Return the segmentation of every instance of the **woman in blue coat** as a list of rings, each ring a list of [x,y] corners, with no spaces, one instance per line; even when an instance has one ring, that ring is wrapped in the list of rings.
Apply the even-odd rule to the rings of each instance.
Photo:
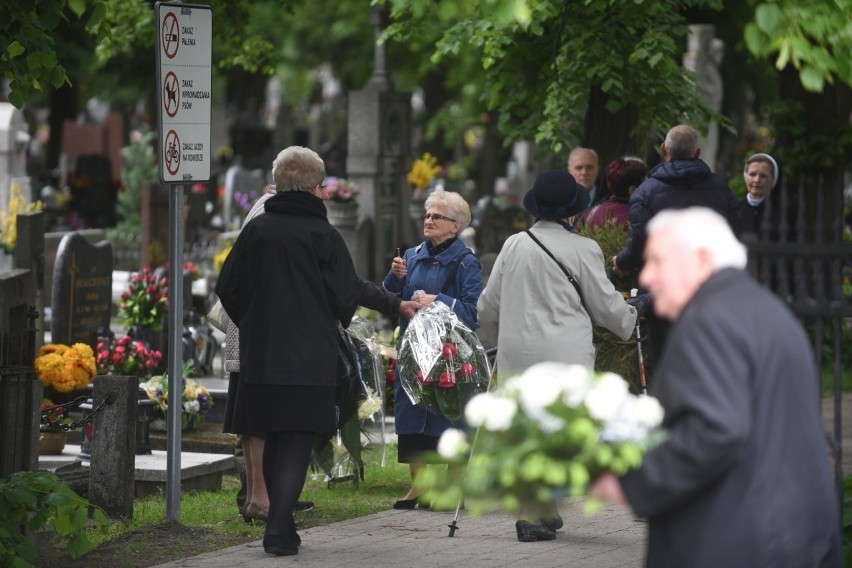
[[[438,300],[447,305],[472,331],[477,328],[477,301],[483,289],[482,264],[457,236],[471,221],[470,207],[458,193],[439,190],[430,194],[425,203],[426,213],[423,217],[425,242],[406,250],[402,256],[393,258],[391,269],[383,281],[383,287],[405,300],[416,299],[424,306]],[[398,437],[398,462],[409,464],[413,480],[422,464],[419,457],[422,453],[436,450],[439,437],[451,425],[446,418],[430,412],[421,406],[411,404],[398,379],[395,383],[395,426]],[[394,509],[412,509],[418,506],[416,490],[412,487],[404,498],[394,504]],[[402,317],[400,324],[400,336],[405,332],[410,319]],[[415,291],[420,293],[414,298]]]

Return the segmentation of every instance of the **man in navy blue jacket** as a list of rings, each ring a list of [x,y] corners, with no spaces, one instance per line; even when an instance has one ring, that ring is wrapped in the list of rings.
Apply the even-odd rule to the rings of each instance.
[[[732,228],[737,232],[738,202],[723,176],[712,172],[707,164],[700,159],[699,133],[689,125],[681,124],[670,129],[660,148],[664,161],[651,171],[648,179],[639,186],[630,199],[630,227],[626,246],[612,261],[615,274],[625,276],[641,268],[646,239],[646,225],[655,214],[666,209],[679,209],[694,206],[703,206],[714,210],[727,219]]]
[[[646,225],[660,211],[668,209],[680,209],[695,206],[707,207],[722,215],[728,222],[735,234],[739,232],[738,223],[738,201],[722,176],[712,172],[707,164],[700,159],[699,133],[689,125],[681,124],[669,129],[660,151],[665,161],[651,170],[648,179],[639,186],[630,198],[630,224],[627,243],[624,249],[612,258],[613,272],[619,276],[626,276],[641,269],[647,236]],[[649,320],[651,357],[655,359],[659,357],[669,327],[667,323],[651,315]],[[642,316],[649,311],[651,297],[645,296],[645,301],[636,306]]]

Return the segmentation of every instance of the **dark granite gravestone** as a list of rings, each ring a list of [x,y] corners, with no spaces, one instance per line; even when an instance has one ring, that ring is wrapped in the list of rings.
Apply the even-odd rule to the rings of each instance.
[[[55,262],[52,297],[51,342],[71,345],[80,341],[94,347],[99,335],[107,335],[112,313],[112,279],[113,263],[112,246],[106,240],[94,246],[78,233],[68,233],[60,243]]]
[[[42,397],[42,384],[35,380],[33,371],[35,334],[34,320],[37,316],[34,307],[34,291],[31,272],[21,268],[0,274],[0,479],[17,471],[36,471],[38,458],[37,449],[39,434],[39,423],[40,415],[37,411]]]

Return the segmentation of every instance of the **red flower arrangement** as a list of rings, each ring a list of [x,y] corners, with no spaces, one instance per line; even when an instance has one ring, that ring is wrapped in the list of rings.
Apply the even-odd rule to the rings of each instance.
[[[128,289],[122,294],[118,312],[119,319],[123,320],[126,330],[134,326],[155,331],[162,331],[163,316],[168,312],[168,279],[164,277],[157,279],[150,267],[145,266],[141,273],[132,274]]]
[[[136,376],[142,378],[147,378],[153,375],[159,369],[162,359],[162,352],[150,348],[142,341],[136,341],[128,334],[116,340],[102,340],[98,342],[96,360],[99,374],[108,374],[122,376]]]
[[[491,370],[484,349],[473,331],[466,327],[449,308],[439,301],[420,311],[411,322],[401,342],[398,362],[400,379],[404,390],[412,402],[446,418],[453,424],[461,423],[465,405],[473,396],[487,388]]]

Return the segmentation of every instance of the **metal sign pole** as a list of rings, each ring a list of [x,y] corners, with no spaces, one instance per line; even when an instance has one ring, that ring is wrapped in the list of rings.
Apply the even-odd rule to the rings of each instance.
[[[183,214],[184,186],[178,183],[169,193],[169,256],[170,260],[169,273],[169,348],[168,381],[169,399],[167,423],[167,456],[166,507],[167,519],[175,521],[180,520],[182,415],[183,371],[182,357],[183,299]]]
[[[155,2],[157,37],[156,43],[159,129],[158,134],[160,182],[169,188],[169,330],[168,388],[170,401],[167,419],[167,477],[166,481],[167,519],[180,521],[182,396],[183,392],[183,358],[182,339],[184,306],[183,263],[184,225],[183,210],[185,184],[209,181],[211,168],[210,137],[212,82],[212,9],[208,6],[185,4],[178,2]]]

